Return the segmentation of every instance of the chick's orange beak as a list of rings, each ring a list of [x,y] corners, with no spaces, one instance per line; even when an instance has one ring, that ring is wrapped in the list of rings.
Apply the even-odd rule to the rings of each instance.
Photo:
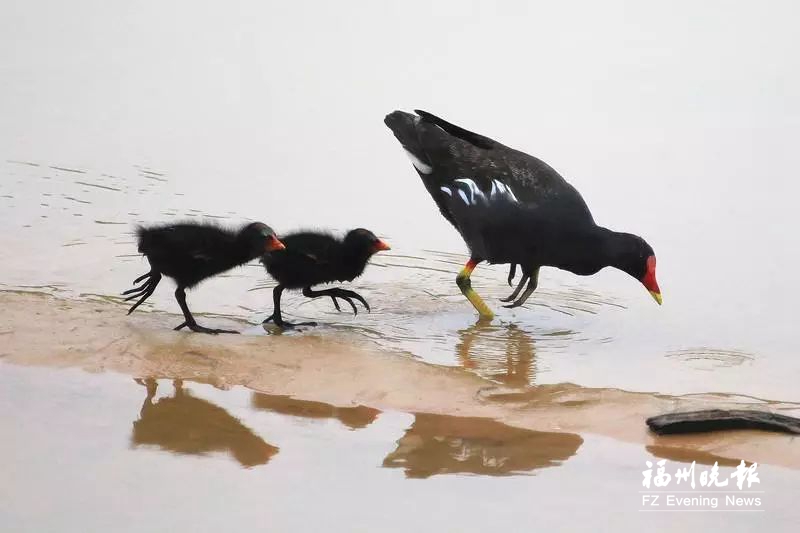
[[[270,252],[285,249],[285,245],[274,235],[270,235],[267,239],[265,248],[267,252]]]
[[[382,240],[378,240],[374,245],[374,249],[376,252],[390,250],[391,248],[386,242]]]
[[[656,267],[656,260],[655,256],[651,256],[647,259],[646,268],[646,272],[641,281],[642,283],[649,292],[656,302],[660,305],[662,304],[662,298],[660,289],[657,282],[655,273]]]

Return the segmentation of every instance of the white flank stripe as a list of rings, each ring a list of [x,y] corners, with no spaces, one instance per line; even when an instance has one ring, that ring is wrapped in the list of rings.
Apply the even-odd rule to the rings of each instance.
[[[517,198],[509,186],[503,183],[498,180],[492,180],[492,188],[490,196],[493,201],[498,195],[506,197],[507,200],[517,203],[519,202]]]
[[[508,195],[515,203],[518,203],[518,200],[514,193],[511,189],[510,187],[506,186],[506,188]]]
[[[433,172],[433,168],[430,166],[424,163],[417,157],[413,153],[406,149],[404,149],[411,161],[414,166],[420,173],[425,174],[429,174]]]

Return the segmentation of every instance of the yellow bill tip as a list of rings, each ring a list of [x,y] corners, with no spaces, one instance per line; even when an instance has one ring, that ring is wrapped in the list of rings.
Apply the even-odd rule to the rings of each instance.
[[[662,305],[662,296],[660,292],[650,291],[648,291],[656,302],[660,305]]]

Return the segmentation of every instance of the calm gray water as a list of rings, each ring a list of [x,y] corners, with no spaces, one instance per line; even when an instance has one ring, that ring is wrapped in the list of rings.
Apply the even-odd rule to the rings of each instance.
[[[239,387],[226,391],[189,381],[175,385],[168,380],[137,382],[116,374],[89,375],[79,370],[34,369],[0,364],[0,416],[12,428],[0,442],[0,465],[11,483],[0,484],[0,516],[5,531],[185,531],[262,530],[289,532],[332,530],[352,532],[395,531],[583,531],[599,526],[619,531],[704,531],[716,528],[742,533],[766,526],[771,531],[793,531],[799,517],[793,500],[797,484],[797,471],[766,465],[758,466],[763,512],[640,512],[640,488],[645,461],[668,459],[670,471],[691,466],[652,446],[623,443],[598,436],[526,431],[481,418],[384,412],[362,408],[337,409],[324,404],[261,394]],[[698,469],[705,472],[718,456],[696,456]],[[723,460],[719,478],[729,478],[735,468]]]
[[[374,313],[354,318],[296,296],[286,299],[290,315],[316,317],[332,327],[356,328],[385,346],[437,363],[467,366],[484,375],[512,383],[570,382],[660,392],[728,392],[799,401],[795,302],[800,294],[793,270],[800,258],[794,211],[800,118],[796,7],[790,3],[732,5],[721,2],[639,6],[623,2],[495,5],[458,2],[349,3],[343,4],[234,2],[205,7],[190,3],[51,2],[7,3],[0,18],[0,225],[0,280],[6,286],[52,287],[68,295],[116,295],[146,268],[129,235],[134,223],[205,218],[233,223],[257,218],[284,232],[301,227],[370,228],[393,244],[355,285],[370,300]],[[539,290],[524,309],[502,310],[491,328],[474,328],[474,314],[452,281],[465,258],[462,240],[440,216],[381,118],[394,108],[424,108],[547,160],[579,188],[601,224],[643,235],[656,249],[665,306],[658,308],[638,283],[613,270],[586,279],[551,270],[542,273]],[[206,284],[189,296],[193,309],[245,318],[256,325],[270,310],[269,284],[258,266],[252,265]],[[473,286],[498,310],[506,268],[478,269]],[[151,300],[156,307],[178,312],[167,284]]]

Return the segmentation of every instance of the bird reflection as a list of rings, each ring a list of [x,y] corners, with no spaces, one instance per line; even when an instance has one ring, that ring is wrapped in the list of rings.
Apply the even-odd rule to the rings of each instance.
[[[372,423],[380,413],[379,410],[360,405],[353,407],[336,407],[332,405],[320,402],[300,400],[294,399],[288,396],[272,395],[261,393],[253,393],[251,403],[254,408],[262,409],[286,415],[308,418],[321,419],[335,418],[350,429],[361,429]]]
[[[416,414],[414,423],[397,442],[397,448],[384,459],[383,467],[404,468],[408,478],[425,478],[439,474],[472,474],[498,476],[517,474],[559,465],[574,455],[584,440],[577,434],[541,432],[512,427],[490,419],[426,414]]]
[[[134,421],[131,441],[134,446],[153,445],[168,451],[181,454],[205,455],[211,452],[228,452],[245,468],[267,463],[280,449],[266,442],[222,408],[208,401],[192,396],[191,391],[184,389],[182,380],[173,380],[174,396],[154,400],[158,384],[154,378],[134,380],[147,388],[147,395],[143,403],[138,420]]]
[[[533,340],[528,333],[513,324],[508,326],[494,326],[480,322],[470,327],[459,331],[459,341],[456,346],[457,357],[465,368],[473,369],[482,376],[502,383],[509,386],[518,387],[527,386],[533,382],[535,370],[535,352]]]

